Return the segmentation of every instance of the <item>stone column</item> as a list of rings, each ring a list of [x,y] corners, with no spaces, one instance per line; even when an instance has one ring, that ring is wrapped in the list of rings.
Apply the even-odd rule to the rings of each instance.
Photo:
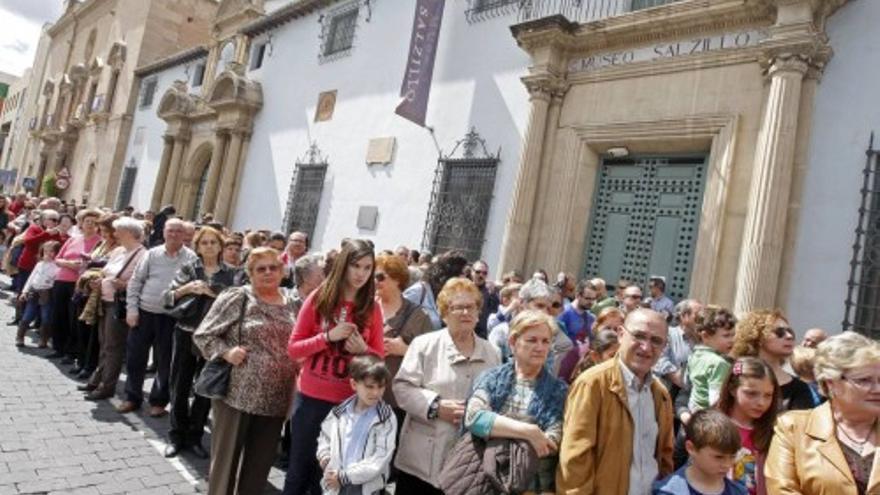
[[[215,219],[225,225],[231,212],[230,204],[231,205],[238,162],[240,157],[243,140],[243,132],[239,130],[232,131],[232,132],[224,163],[219,189],[216,198]]]
[[[168,174],[174,142],[171,136],[165,135],[163,138],[164,145],[159,167],[151,199],[150,208],[157,213],[162,206],[161,202],[163,195],[164,189]]]
[[[551,97],[551,79],[547,77],[535,78],[528,76],[523,79],[530,93],[531,110],[524,144],[511,203],[508,213],[502,245],[502,251],[497,273],[503,273],[514,269],[523,270],[528,245],[530,228],[532,221],[548,116],[548,110]]]
[[[162,194],[160,207],[172,203],[174,199],[177,180],[181,166],[183,151],[185,144],[184,140],[180,136],[173,138],[173,149],[169,167]]]
[[[805,57],[794,55],[776,57],[771,63],[768,73],[770,87],[762,118],[755,155],[749,201],[738,273],[734,308],[736,313],[741,315],[751,310],[766,307],[774,307],[782,257],[789,199],[792,183],[794,152],[803,79],[809,67]]]
[[[215,203],[218,191],[218,186],[226,152],[229,141],[229,133],[224,130],[218,130],[215,137],[215,144],[214,149],[209,166],[208,176],[201,208],[199,213],[209,212],[213,212],[216,207]]]

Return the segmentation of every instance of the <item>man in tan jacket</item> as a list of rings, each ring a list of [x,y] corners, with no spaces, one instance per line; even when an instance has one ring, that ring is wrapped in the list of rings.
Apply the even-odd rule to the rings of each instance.
[[[637,309],[628,314],[624,325],[617,329],[621,347],[615,357],[583,373],[571,386],[566,405],[558,471],[556,477],[557,493],[568,495],[645,495],[651,493],[651,486],[654,481],[671,473],[673,469],[673,410],[670,398],[663,384],[653,377],[651,370],[665,348],[667,337],[667,325],[663,315],[647,309]]]

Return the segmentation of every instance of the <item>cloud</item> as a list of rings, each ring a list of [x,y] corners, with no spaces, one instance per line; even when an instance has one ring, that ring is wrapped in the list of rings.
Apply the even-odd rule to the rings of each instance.
[[[20,75],[33,64],[36,49],[41,33],[42,23],[25,17],[19,13],[14,13],[6,10],[7,4],[14,0],[0,0],[0,19],[3,19],[3,29],[0,29],[0,71]],[[42,0],[34,0],[35,4],[43,3]]]
[[[30,49],[30,44],[20,39],[18,39],[11,43],[2,46],[2,50],[11,50],[18,53],[22,54],[26,54]]]
[[[35,23],[40,24],[53,21],[60,17],[63,6],[61,0],[0,0],[0,8],[10,13],[21,17]]]

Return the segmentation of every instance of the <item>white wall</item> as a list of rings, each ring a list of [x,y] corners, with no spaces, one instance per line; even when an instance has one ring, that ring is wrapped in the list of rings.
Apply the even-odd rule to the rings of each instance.
[[[166,130],[166,123],[156,114],[162,97],[177,79],[191,81],[196,64],[206,60],[202,57],[164,70],[146,77],[157,77],[157,87],[151,106],[140,109],[140,101],[143,82],[147,78],[141,78],[141,83],[138,88],[137,99],[129,141],[126,151],[124,163],[127,167],[134,158],[138,169],[130,204],[139,210],[149,209],[153,190],[158,172],[164,145],[163,136]],[[141,133],[143,137],[142,143],[136,143]],[[193,93],[199,92],[200,88],[190,88]]]
[[[262,67],[249,75],[263,84],[264,106],[256,120],[234,216],[234,228],[261,227],[280,228],[295,160],[304,154],[313,140],[330,159],[313,244],[317,250],[336,247],[342,237],[370,237],[380,250],[401,244],[420,247],[438,153],[431,135],[426,130],[394,114],[408,53],[415,2],[372,1],[372,19],[365,23],[366,10],[362,7],[352,54],[331,62],[318,63],[320,12],[285,24],[272,33],[273,47]],[[496,266],[528,114],[528,96],[519,78],[525,74],[529,61],[508,30],[516,15],[508,15],[472,24],[465,21],[466,2],[447,1],[441,33],[426,124],[435,129],[437,144],[447,154],[473,125],[485,139],[491,151],[502,150],[483,252],[492,267]],[[369,138],[394,136],[397,140],[396,158],[391,166],[366,166],[364,162]],[[336,108],[331,122],[313,123],[319,92],[338,90]],[[379,218],[376,231],[357,231],[356,218],[360,205],[378,206]]]
[[[880,78],[880,66],[872,62],[880,50],[880,33],[876,28],[880,20],[880,2],[873,0],[858,0],[849,2],[830,18],[827,28],[834,54],[817,89],[808,165],[802,197],[792,276],[786,307],[793,324],[801,333],[808,327],[818,326],[836,332],[841,329],[856,225],[861,197],[862,175],[869,138],[872,131],[880,133],[880,94],[877,83]],[[880,146],[879,138],[874,147]]]

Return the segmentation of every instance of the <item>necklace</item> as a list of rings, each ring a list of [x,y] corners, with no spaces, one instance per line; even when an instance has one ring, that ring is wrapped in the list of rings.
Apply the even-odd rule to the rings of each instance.
[[[862,458],[865,447],[871,438],[873,432],[876,426],[877,421],[875,421],[872,425],[871,429],[863,441],[858,441],[856,440],[846,432],[844,428],[843,429],[839,423],[837,429],[842,434],[851,445],[850,445],[857,454]]]

